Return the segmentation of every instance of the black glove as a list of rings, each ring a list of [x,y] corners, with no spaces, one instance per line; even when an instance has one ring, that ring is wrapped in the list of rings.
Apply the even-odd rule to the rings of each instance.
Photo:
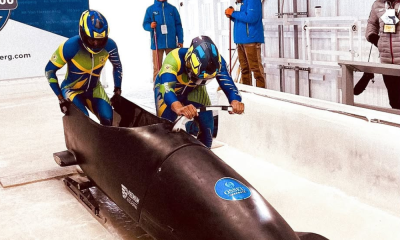
[[[374,74],[372,73],[364,73],[360,80],[357,83],[354,88],[354,95],[358,95],[362,93],[366,88],[370,80],[374,78]]]
[[[371,43],[375,45],[377,47],[378,47],[378,43],[380,36],[376,34],[371,34],[373,35],[370,35],[369,39]]]
[[[68,115],[69,111],[70,102],[63,98],[59,100],[59,103],[62,114],[63,112],[66,115]]]
[[[114,91],[114,95],[111,97],[110,101],[112,106],[117,105],[120,103],[121,99],[121,88],[117,87],[115,87],[113,93]]]

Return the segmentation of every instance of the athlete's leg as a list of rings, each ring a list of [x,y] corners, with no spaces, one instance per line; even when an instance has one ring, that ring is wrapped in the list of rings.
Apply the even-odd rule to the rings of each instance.
[[[211,148],[212,144],[213,138],[212,139],[214,128],[214,121],[212,111],[208,111],[204,112],[201,112],[197,118],[197,120],[199,124],[200,132],[197,138],[200,141],[209,148]]]
[[[111,105],[105,100],[103,99],[97,98],[93,98],[92,100],[92,104],[93,112],[98,118],[99,119],[101,124],[106,126],[110,126],[112,125],[113,117],[113,113]]]
[[[106,126],[110,126],[112,125],[113,117],[113,113],[109,98],[108,97],[103,88],[100,82],[99,82],[95,88],[93,89],[93,93],[87,92],[87,105],[90,110],[97,116],[100,121],[101,124]]]
[[[198,122],[199,128],[199,133],[196,138],[201,141],[205,145],[210,148],[212,143],[212,139],[214,128],[214,121],[212,111],[208,111],[206,112],[200,112],[198,117],[194,118]],[[203,86],[198,86],[187,96],[187,100],[182,100],[184,105],[193,104],[197,108],[204,106],[212,105],[207,92],[206,86],[202,85]],[[194,129],[196,128],[191,128]]]
[[[82,93],[84,92],[82,91],[74,91],[67,89],[62,89],[62,94],[64,98],[70,101],[82,111],[85,115],[89,116],[89,114],[86,108],[85,99],[85,98]]]
[[[214,120],[212,111],[207,111],[205,112],[200,112],[198,116],[193,119],[198,123],[198,132],[197,139],[210,149],[212,144],[213,138],[214,124]],[[194,135],[193,133],[197,130],[196,128],[196,124],[193,120],[192,124],[188,124],[186,127],[189,133]],[[192,104],[197,108],[204,106],[204,105],[194,102],[187,102],[187,104]]]

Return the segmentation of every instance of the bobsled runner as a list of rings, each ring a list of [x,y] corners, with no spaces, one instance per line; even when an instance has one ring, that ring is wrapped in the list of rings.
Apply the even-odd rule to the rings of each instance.
[[[325,240],[326,238],[314,233],[296,233],[283,218],[251,184],[195,138],[184,131],[172,131],[175,123],[159,118],[126,99],[121,97],[119,102],[113,106],[122,118],[118,126],[103,126],[95,122],[81,112],[72,103],[69,109],[69,114],[63,117],[63,122],[67,151],[53,154],[56,161],[61,166],[78,164],[91,183],[108,197],[154,239],[163,240],[311,240]],[[67,179],[66,184],[96,216],[101,217],[96,204],[86,191],[88,187]]]

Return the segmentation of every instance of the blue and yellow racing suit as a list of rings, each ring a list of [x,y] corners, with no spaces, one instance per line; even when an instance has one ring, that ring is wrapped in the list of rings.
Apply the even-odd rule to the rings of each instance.
[[[203,106],[209,106],[211,102],[205,85],[196,85],[188,79],[184,58],[188,50],[187,48],[182,48],[180,49],[175,49],[169,53],[165,59],[158,75],[155,81],[154,89],[154,93],[157,115],[160,117],[174,121],[177,117],[176,113],[172,111],[171,104],[179,100],[183,105],[187,105],[191,104],[197,108]],[[195,118],[199,125],[199,131],[198,139],[209,148],[211,147],[214,128],[214,121],[212,111],[208,111],[204,112],[200,112],[198,117]],[[216,78],[221,88],[231,103],[234,100],[241,101],[241,96],[226,68],[226,61],[221,57],[222,61],[222,67]]]
[[[112,122],[113,113],[110,101],[103,88],[100,82],[100,74],[108,59],[112,63],[113,67],[114,86],[121,89],[122,75],[122,66],[120,60],[116,43],[109,38],[105,48],[97,54],[89,53],[83,46],[79,36],[74,36],[59,46],[52,56],[45,69],[46,76],[52,89],[57,96],[61,95],[72,102],[88,116],[87,108],[99,118],[101,124],[111,126]],[[67,71],[65,78],[62,82],[60,87],[56,73],[60,69],[65,65],[67,64]]]

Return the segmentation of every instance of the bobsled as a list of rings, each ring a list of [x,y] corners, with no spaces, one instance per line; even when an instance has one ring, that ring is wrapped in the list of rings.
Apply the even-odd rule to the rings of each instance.
[[[59,166],[78,164],[93,186],[99,189],[154,239],[165,240],[325,240],[326,238],[314,233],[295,232],[284,219],[251,184],[193,136],[184,131],[173,131],[174,123],[156,116],[122,97],[113,109],[122,117],[118,126],[103,126],[92,120],[71,104],[68,115],[63,116],[63,122],[66,146],[67,150],[53,155]],[[93,199],[82,194],[83,190],[88,188],[69,179],[66,183],[67,187],[74,189],[74,194],[97,215],[101,215]]]

